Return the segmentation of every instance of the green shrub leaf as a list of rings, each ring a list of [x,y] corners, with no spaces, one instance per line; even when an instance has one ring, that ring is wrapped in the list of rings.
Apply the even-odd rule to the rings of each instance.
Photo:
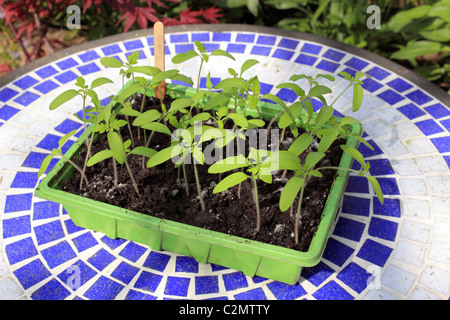
[[[57,108],[66,102],[70,100],[76,96],[80,94],[77,90],[71,89],[70,89],[66,91],[57,96],[50,104],[49,109],[52,110],[56,109]]]
[[[106,159],[113,157],[113,154],[111,150],[107,149],[106,150],[102,150],[97,153],[91,157],[87,163],[87,166],[92,166]]]
[[[281,194],[280,198],[279,203],[280,210],[284,212],[285,211],[291,207],[301,188],[304,184],[305,179],[300,177],[294,176],[287,182],[282,191]]]
[[[242,172],[236,172],[226,177],[217,184],[213,191],[213,193],[219,193],[228,189],[231,187],[243,182],[244,181],[248,178],[250,177]]]

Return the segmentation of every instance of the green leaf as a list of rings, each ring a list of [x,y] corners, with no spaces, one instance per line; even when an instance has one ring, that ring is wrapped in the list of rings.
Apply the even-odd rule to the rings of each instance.
[[[303,108],[302,107],[300,103],[301,102],[296,102],[287,108],[291,111],[291,115],[285,112],[283,113],[278,122],[278,124],[279,128],[283,129],[287,127],[293,123],[294,122],[291,117],[291,116],[295,118],[296,120],[301,113]]]
[[[126,157],[124,148],[122,140],[116,131],[109,131],[107,134],[108,143],[114,157],[118,163],[123,164],[125,161]]]
[[[359,110],[361,106],[363,99],[363,89],[361,85],[359,84],[354,84],[353,87],[353,93],[352,108],[353,112],[355,112]]]
[[[234,156],[226,158],[216,162],[209,167],[208,172],[211,173],[221,173],[240,168],[247,167],[249,166],[249,163],[247,159],[242,155],[237,155],[239,156]]]
[[[324,105],[320,110],[317,116],[315,124],[316,129],[318,129],[331,119],[332,115],[333,117],[334,110],[331,106],[325,105]]]
[[[193,157],[199,164],[203,165],[204,163],[204,156],[200,148],[194,148],[193,153],[192,152]]]
[[[206,112],[201,112],[203,113],[200,113],[191,118],[191,122],[190,120],[191,125],[194,125],[195,122],[202,122],[208,120],[211,116],[210,114]]]
[[[241,114],[231,113],[227,116],[232,119],[234,123],[240,127],[245,129],[248,128],[249,124],[247,118],[243,115]]]
[[[190,50],[184,53],[179,53],[172,58],[172,62],[176,64],[184,62],[194,57],[198,56],[197,52],[194,51],[194,50]]]
[[[47,169],[52,159],[55,155],[55,154],[53,151],[50,155],[46,156],[42,162],[41,166],[38,172],[38,177],[40,177]]]
[[[123,66],[123,63],[119,60],[115,58],[111,57],[104,57],[100,59],[101,64],[106,67],[115,68],[119,68]]]
[[[76,133],[77,129],[74,130],[68,133],[61,138],[58,143],[60,149],[64,144],[72,135]]]
[[[101,77],[94,80],[93,81],[90,88],[93,89],[102,85],[109,83],[113,83],[113,81],[109,79],[104,77]]]
[[[169,112],[173,114],[174,113],[179,110],[187,108],[193,105],[194,104],[194,100],[191,98],[183,97],[177,99],[172,102]]]
[[[296,171],[301,168],[300,160],[298,156],[293,153],[286,150],[279,150],[281,151],[272,152],[271,155],[270,159],[271,163],[270,162],[271,168],[272,166],[274,170],[291,170]]]
[[[254,59],[249,59],[245,61],[241,67],[240,73],[241,77],[242,75],[245,71],[249,69],[253,66],[259,63],[260,62]]]
[[[169,70],[161,72],[155,75],[152,79],[150,85],[153,87],[155,87],[160,84],[163,80],[172,78],[173,77],[178,74],[179,71],[174,69],[170,70]]]
[[[388,28],[394,32],[399,32],[404,27],[410,23],[415,19],[418,19],[424,17],[430,11],[431,7],[430,5],[422,5],[408,10],[404,10],[399,12],[392,17],[387,24]]]
[[[324,152],[324,153],[330,148],[331,144],[335,141],[337,137],[340,132],[341,131],[337,128],[332,127],[331,129],[326,131],[328,131],[327,134],[322,135],[321,139],[319,143],[318,150],[320,152]]]
[[[262,96],[261,99],[265,99],[270,100],[276,103],[283,108],[284,111],[290,116],[293,121],[295,121],[295,117],[286,105],[284,101],[282,99],[275,95],[271,94],[266,94]]]
[[[301,154],[310,146],[313,141],[313,138],[309,133],[305,132],[297,138],[294,141],[289,148],[288,151],[294,154],[298,157]]]
[[[428,16],[433,17],[439,17],[446,21],[446,22],[450,23],[450,2],[446,1],[441,1],[433,5],[428,13]]]
[[[231,95],[222,92],[215,95],[204,105],[203,110],[208,111],[206,110],[210,110],[217,106],[227,106],[231,98]]]
[[[190,85],[193,85],[193,83],[192,79],[182,74],[176,74],[175,76],[171,77],[171,80],[174,80],[183,82]]]
[[[113,153],[111,150],[108,149],[100,151],[91,157],[87,163],[87,166],[92,166],[106,159],[113,157]]]
[[[131,84],[131,85],[127,87],[119,94],[118,99],[121,102],[125,101],[127,98],[144,89],[143,88],[140,84],[134,83],[136,84]]]
[[[138,59],[139,59],[139,51],[134,51],[132,54],[127,57],[127,59],[130,65],[131,64],[136,64]]]
[[[242,172],[236,172],[226,177],[219,182],[215,187],[213,191],[213,193],[219,193],[228,189],[231,187],[239,184],[246,180],[246,179],[250,177]]]
[[[359,135],[355,135],[351,134],[352,135],[348,135],[355,138],[366,146],[371,150],[373,151],[374,150],[373,146],[368,143],[363,137]]]
[[[57,108],[66,102],[70,100],[76,96],[80,94],[77,90],[71,89],[70,89],[66,91],[57,96],[50,104],[49,109],[52,110],[56,109]]]
[[[139,155],[144,156],[150,158],[157,153],[157,151],[151,148],[139,146],[140,147],[135,147],[129,154]]]
[[[367,175],[365,176],[371,184],[381,204],[385,203],[384,202],[384,199],[382,191],[380,186],[377,180],[373,176]]]
[[[245,90],[249,89],[248,88],[247,83],[245,80],[237,78],[228,78],[221,80],[215,87],[216,90],[228,88],[241,88]]]
[[[304,167],[307,172],[310,169],[314,168],[315,165],[324,157],[325,157],[325,153],[319,152],[309,152],[305,160],[305,164]]]
[[[291,207],[301,188],[304,184],[305,180],[306,179],[295,176],[294,176],[287,182],[282,191],[281,194],[279,202],[279,206],[281,211],[283,212],[287,210]]]
[[[141,126],[144,129],[166,134],[170,136],[172,134],[169,128],[163,124],[159,122],[150,122],[152,123],[145,124]]]
[[[159,119],[161,117],[161,113],[158,110],[152,109],[141,114],[140,113],[138,117],[136,117],[132,124],[134,125],[132,126],[142,126],[144,125],[152,122]]]
[[[433,54],[439,52],[441,48],[441,44],[437,42],[422,40],[423,41],[418,41],[408,45],[397,51],[391,55],[391,59],[399,59],[401,60],[414,59],[419,56]]]
[[[325,94],[331,93],[332,91],[331,89],[325,86],[321,85],[318,85],[311,88],[308,94],[308,97],[317,97],[321,96]]]
[[[227,57],[233,60],[235,60],[235,59],[231,54],[226,51],[219,49],[214,49],[216,50],[212,51],[211,55],[214,56],[222,56]]]
[[[357,150],[349,146],[345,145],[340,145],[341,149],[345,152],[349,154],[362,166],[364,166],[364,158],[361,153]]]
[[[284,89],[289,89],[295,92],[295,94],[299,97],[305,96],[305,91],[298,86],[297,84],[293,83],[282,83],[278,85],[277,84],[277,88]]]
[[[345,117],[344,117],[340,123],[340,126],[344,126],[344,125],[356,123],[360,123],[360,121],[352,117],[348,116],[347,116]]]
[[[179,145],[174,145],[161,150],[152,156],[147,163],[147,167],[150,168],[160,164],[167,161],[173,157],[179,155],[180,152],[183,148]]]
[[[129,68],[128,68],[127,72],[128,74],[133,73],[141,73],[152,77],[161,72],[162,71],[158,68],[150,66],[134,66]]]

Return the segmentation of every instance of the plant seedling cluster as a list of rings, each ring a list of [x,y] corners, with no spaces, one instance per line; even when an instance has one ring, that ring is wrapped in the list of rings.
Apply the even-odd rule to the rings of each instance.
[[[290,106],[274,94],[261,95],[261,85],[257,75],[245,80],[244,73],[260,62],[253,59],[246,60],[238,70],[228,69],[229,76],[214,85],[209,72],[206,78],[206,89],[200,89],[200,79],[203,66],[215,57],[236,60],[230,53],[219,49],[208,52],[200,42],[195,41],[196,49],[173,56],[172,63],[183,63],[189,60],[200,59],[196,91],[192,97],[177,97],[167,107],[161,99],[161,109],[144,110],[145,101],[163,81],[170,80],[182,81],[190,85],[194,84],[191,79],[175,70],[162,71],[156,67],[146,66],[137,66],[138,52],[131,54],[126,63],[110,57],[100,59],[105,67],[118,68],[122,81],[122,89],[107,106],[101,106],[95,88],[113,81],[106,78],[97,78],[89,87],[81,76],[74,83],[79,89],[70,89],[59,95],[49,106],[52,110],[80,95],[82,99],[82,118],[87,152],[83,168],[74,165],[73,159],[66,158],[60,148],[76,131],[71,132],[62,138],[59,145],[43,162],[39,175],[44,174],[53,156],[61,156],[79,171],[82,177],[80,187],[89,180],[85,174],[86,166],[92,166],[102,161],[112,161],[114,169],[114,184],[118,185],[117,166],[126,166],[135,191],[140,197],[146,197],[140,191],[128,161],[131,156],[142,156],[142,168],[150,168],[165,163],[174,167],[180,175],[182,169],[187,196],[189,192],[186,171],[191,163],[202,213],[207,211],[198,174],[198,166],[208,166],[208,174],[218,175],[213,193],[219,193],[236,186],[240,186],[248,180],[251,184],[256,211],[255,233],[261,230],[261,213],[258,195],[258,183],[272,184],[276,173],[283,172],[283,176],[290,172],[289,179],[283,187],[279,202],[280,213],[289,210],[293,216],[295,199],[299,199],[295,216],[295,239],[298,243],[298,222],[301,215],[304,191],[311,177],[322,178],[322,170],[329,169],[352,171],[368,179],[380,201],[383,202],[383,195],[376,179],[369,174],[370,166],[359,151],[346,145],[341,145],[342,149],[361,165],[360,170],[318,165],[335,141],[353,137],[373,149],[360,134],[352,132],[352,124],[359,122],[350,116],[339,118],[335,116],[334,104],[348,89],[353,88],[353,111],[357,111],[362,105],[363,94],[360,77],[368,76],[358,71],[354,77],[344,72],[339,73],[349,84],[333,101],[328,101],[332,90],[322,82],[336,80],[331,75],[319,74],[314,77],[303,75],[293,75],[288,82],[279,84],[276,88],[292,90],[298,97]],[[223,151],[233,144],[246,140],[248,130],[258,128],[269,133],[275,123],[282,130],[280,144],[288,128],[295,138],[287,150],[269,150],[252,146],[236,155],[223,158]],[[259,103],[262,99],[269,100],[279,106],[279,113],[268,119],[263,118]],[[109,148],[92,155],[90,151],[95,136],[106,135]],[[155,132],[169,136],[171,144],[156,151],[151,142]],[[222,156],[211,163],[207,150],[214,150]],[[313,99],[320,101],[323,105],[317,113],[313,110]],[[129,103],[139,93],[143,102],[138,106]],[[124,141],[122,128],[128,131],[130,137]],[[88,97],[95,106],[86,109]],[[124,78],[132,78],[131,83],[125,87]],[[134,138],[132,127],[136,127],[138,136]],[[93,126],[89,135],[87,125]],[[209,142],[205,149],[203,144]]]

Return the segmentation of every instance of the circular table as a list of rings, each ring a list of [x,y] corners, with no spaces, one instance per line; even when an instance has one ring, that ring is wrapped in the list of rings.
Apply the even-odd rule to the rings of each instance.
[[[103,104],[120,88],[122,82],[116,69],[107,69],[100,64],[100,57],[113,56],[124,61],[127,55],[136,50],[140,52],[139,65],[154,65],[154,41],[152,29],[120,34],[69,48],[38,60],[1,78],[0,85],[0,299],[261,299],[276,300],[311,299],[450,299],[450,97],[436,86],[393,62],[366,51],[317,36],[271,28],[242,25],[197,25],[166,28],[166,69],[176,68],[196,80],[197,63],[172,64],[171,56],[194,48],[193,41],[201,41],[207,50],[222,49],[234,54],[237,62],[217,56],[204,70],[201,81],[203,87],[208,69],[211,65],[213,83],[227,75],[227,67],[222,75],[216,65],[239,67],[248,57],[261,61],[256,70],[262,85],[262,93],[273,93],[290,104],[295,97],[289,89],[276,89],[278,83],[287,81],[291,74],[333,74],[337,81],[322,80],[338,92],[348,83],[337,73],[344,71],[353,75],[358,70],[369,74],[372,78],[364,78],[364,106],[356,113],[351,112],[351,90],[334,105],[339,113],[356,117],[364,124],[367,141],[374,147],[374,152],[363,145],[359,148],[371,165],[371,173],[378,178],[385,195],[385,204],[380,206],[371,187],[364,178],[351,175],[322,260],[317,266],[304,269],[298,283],[289,285],[259,277],[251,278],[240,272],[215,265],[198,263],[192,258],[168,252],[157,252],[144,245],[120,239],[113,240],[100,233],[77,227],[60,205],[34,197],[33,192],[39,181],[37,173],[43,158],[50,153],[64,134],[83,125],[72,115],[81,110],[80,106],[67,104],[51,113],[48,108],[50,102],[60,93],[72,87],[77,76],[82,75],[89,83],[98,76],[110,77],[115,83],[101,87],[98,92]]]

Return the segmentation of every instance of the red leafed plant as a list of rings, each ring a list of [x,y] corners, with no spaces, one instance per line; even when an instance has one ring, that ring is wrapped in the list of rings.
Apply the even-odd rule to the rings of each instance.
[[[27,63],[34,59],[38,58],[68,45],[61,39],[50,39],[48,33],[51,27],[59,26],[60,29],[65,27],[65,20],[70,16],[66,9],[71,5],[77,5],[82,9],[81,20],[83,27],[83,31],[88,31],[88,38],[93,39],[107,35],[138,28],[144,29],[150,27],[157,21],[161,21],[168,26],[173,25],[211,23],[219,23],[218,18],[223,16],[220,9],[213,6],[209,8],[193,8],[195,1],[167,0],[0,0],[0,9],[6,26],[11,29],[24,54]],[[103,33],[98,31],[103,29],[109,29]],[[103,19],[103,24],[97,22]],[[89,33],[95,35],[89,38]]]

